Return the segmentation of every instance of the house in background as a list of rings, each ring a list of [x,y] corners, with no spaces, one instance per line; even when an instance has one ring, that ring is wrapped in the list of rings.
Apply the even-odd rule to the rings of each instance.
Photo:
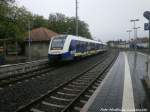
[[[135,44],[137,45],[137,48],[146,48],[144,49],[148,48],[148,38],[146,37],[142,37],[140,38],[136,38],[136,40],[132,39],[129,41],[124,41],[120,40],[114,41],[108,41],[107,43],[109,47],[118,48],[134,48]]]
[[[32,58],[36,58],[43,57],[48,55],[48,50],[50,41],[53,36],[57,36],[59,34],[55,32],[50,30],[43,27],[41,27],[39,28],[33,29],[30,33],[30,37],[31,41],[30,39],[31,45],[30,49],[31,51],[31,56]],[[28,56],[29,54],[29,36],[26,36],[25,39],[25,50],[24,50],[25,52],[25,56]]]

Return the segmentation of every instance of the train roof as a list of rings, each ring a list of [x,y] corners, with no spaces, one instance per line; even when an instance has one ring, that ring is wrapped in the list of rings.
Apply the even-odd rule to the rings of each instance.
[[[67,36],[65,37],[76,40],[84,41],[89,42],[102,44],[103,43],[95,40],[88,39],[80,36],[76,37],[78,36],[68,35],[59,35],[52,37],[54,38]]]
[[[54,36],[53,38],[62,37],[66,36],[66,37],[71,39],[83,41],[95,43],[104,44],[104,43],[94,40],[85,38],[80,36],[68,35],[56,35],[58,36]]]
[[[101,44],[103,43],[95,40],[88,39],[80,36],[77,36],[79,37],[71,35],[67,35],[68,38],[71,38],[77,40],[89,42],[97,43]]]

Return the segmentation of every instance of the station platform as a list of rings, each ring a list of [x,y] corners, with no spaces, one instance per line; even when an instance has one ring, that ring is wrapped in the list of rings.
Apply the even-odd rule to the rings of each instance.
[[[120,53],[116,61],[108,73],[103,81],[99,86],[92,96],[88,101],[81,111],[82,112],[122,112],[120,111],[127,112],[148,112],[147,103],[147,99],[145,91],[141,80],[144,78],[147,73],[146,72],[146,55],[138,52],[137,51],[136,56],[134,52],[120,52]]]

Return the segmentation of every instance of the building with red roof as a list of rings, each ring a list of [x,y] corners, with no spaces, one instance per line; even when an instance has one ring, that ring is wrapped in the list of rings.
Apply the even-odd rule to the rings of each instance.
[[[59,34],[53,31],[43,27],[39,27],[41,28],[37,28],[30,31],[30,38],[31,42],[30,40],[31,46],[30,48],[31,52],[31,56],[32,58],[36,58],[40,57],[47,56],[48,52],[48,49],[50,41],[53,36],[59,35]],[[28,56],[29,54],[29,33],[26,37],[25,35],[25,55]]]

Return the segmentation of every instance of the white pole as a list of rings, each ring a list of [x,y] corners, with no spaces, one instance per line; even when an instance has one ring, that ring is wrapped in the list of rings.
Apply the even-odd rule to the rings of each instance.
[[[78,36],[78,0],[76,0],[76,36]]]

